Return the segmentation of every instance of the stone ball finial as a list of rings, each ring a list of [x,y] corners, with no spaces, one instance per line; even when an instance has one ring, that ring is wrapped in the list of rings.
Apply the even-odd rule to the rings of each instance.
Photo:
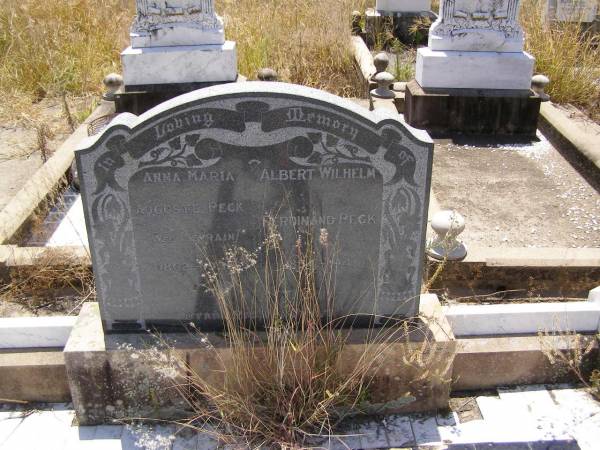
[[[546,93],[545,94],[545,89],[550,82],[550,79],[546,76],[542,74],[532,76],[531,85],[532,89],[537,96],[541,98],[541,101],[545,102],[550,100],[550,96]]]
[[[395,94],[390,88],[390,87],[396,79],[391,73],[383,71],[378,73],[373,76],[373,79],[377,84],[379,86],[371,91],[371,95],[376,98],[391,99],[395,98]]]
[[[361,22],[362,20],[362,14],[358,11],[356,10],[352,12],[352,18],[351,25],[352,35],[360,35],[362,32]]]
[[[103,81],[104,87],[105,85],[106,90],[102,97],[105,100],[110,101],[114,101],[115,95],[124,84],[123,78],[120,74],[112,73],[106,76]]]
[[[467,253],[466,246],[456,238],[465,230],[465,220],[458,212],[447,210],[436,213],[431,222],[431,226],[436,235],[429,243],[426,251],[429,256],[435,259],[440,260],[460,261],[466,257]]]
[[[277,72],[273,69],[269,68],[263,68],[259,70],[257,74],[257,78],[261,81],[278,81],[278,76]]]
[[[373,62],[376,69],[376,74],[381,72],[385,72],[386,71],[388,67],[390,62],[389,57],[386,52],[380,52],[374,57]]]

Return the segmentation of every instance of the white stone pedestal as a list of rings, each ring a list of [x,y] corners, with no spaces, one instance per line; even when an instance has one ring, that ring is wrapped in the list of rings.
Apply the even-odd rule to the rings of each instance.
[[[530,90],[535,59],[526,52],[484,52],[436,51],[427,47],[418,49],[416,64],[416,80],[422,88],[461,89],[516,90]]]
[[[163,84],[175,84],[236,81],[237,75],[237,60],[236,43],[232,41],[227,41],[221,45],[205,45],[137,48],[129,47],[121,53],[125,87]]]

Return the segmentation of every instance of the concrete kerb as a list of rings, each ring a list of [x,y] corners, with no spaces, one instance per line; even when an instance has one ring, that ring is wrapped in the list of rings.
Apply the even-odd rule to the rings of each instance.
[[[0,212],[0,245],[10,243],[12,238],[21,230],[41,204],[52,194],[70,169],[74,158],[74,151],[77,145],[88,133],[88,125],[94,120],[100,117],[114,112],[114,103],[103,101],[91,114],[60,147],[48,161],[34,173],[21,189]]]
[[[589,294],[588,301],[593,302],[600,304],[600,286],[591,290]]]
[[[561,111],[549,102],[545,102],[541,104],[540,114],[542,127],[546,128],[553,134],[557,134],[560,138],[595,165],[596,169],[600,169],[600,137],[583,133],[579,126]]]
[[[455,338],[456,348],[452,378],[452,391],[476,390],[524,384],[537,384],[576,381],[567,373],[559,371],[548,359],[544,353],[549,349],[568,351],[574,350],[577,337],[571,336],[553,336],[549,329],[548,335],[529,335],[479,336],[467,338]],[[64,358],[59,348],[44,348],[16,349],[0,349],[0,372],[3,382],[0,387],[0,397],[29,401],[69,401],[70,395],[67,386],[67,374]],[[454,331],[449,328],[449,321],[443,318],[443,310],[437,302],[423,301],[422,313],[432,318],[433,327],[429,326],[440,342],[450,342]],[[94,337],[103,334],[99,331],[95,333],[87,333],[80,337],[90,346],[101,352],[105,351],[105,342]],[[55,327],[65,326],[64,320],[74,322],[74,318],[56,319]],[[47,321],[47,318],[36,318],[35,321]],[[97,304],[89,306],[97,309]],[[50,387],[48,380],[52,380]],[[95,320],[96,325],[100,322]]]
[[[484,263],[488,266],[497,267],[579,267],[600,268],[600,249],[596,248],[562,248],[558,247],[536,248],[515,247],[511,248],[499,247],[483,247],[469,246],[469,252],[464,262],[469,263]]]
[[[173,389],[173,378],[164,378],[164,367],[156,370],[153,360],[161,361],[176,353],[196,373],[217,383],[223,383],[223,373],[216,358],[226,364],[232,356],[229,346],[220,333],[207,333],[203,335],[212,345],[201,344],[191,335],[183,333],[166,333],[161,336],[161,342],[169,342],[169,348],[157,347],[151,336],[144,334],[104,334],[97,303],[87,303],[82,309],[64,349],[65,362],[74,406],[80,424],[92,425],[105,423],[124,417],[146,417],[150,419],[171,419],[183,410],[182,399]],[[390,341],[382,350],[385,364],[373,368],[373,382],[370,387],[371,403],[375,410],[385,409],[386,413],[398,413],[434,411],[447,407],[450,393],[450,381],[456,345],[451,329],[443,317],[442,310],[436,295],[422,295],[419,319],[414,322],[417,329],[404,339]],[[355,370],[354,363],[364,356],[368,342],[372,341],[372,329],[352,329],[349,334],[340,359],[342,373],[351,373]],[[419,364],[407,364],[404,359],[405,355],[422,351],[424,341],[429,342],[429,349],[423,356],[424,367]],[[416,398],[415,402],[407,404],[401,400],[408,394]],[[155,399],[148,399],[148,391],[153,391]],[[425,370],[434,375],[423,377]]]

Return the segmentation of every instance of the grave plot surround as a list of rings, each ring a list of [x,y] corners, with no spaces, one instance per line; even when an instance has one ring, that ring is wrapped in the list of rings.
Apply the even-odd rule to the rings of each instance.
[[[336,315],[361,314],[412,316],[418,313],[433,147],[427,134],[411,128],[393,117],[370,112],[336,96],[308,88],[286,84],[254,82],[208,88],[173,99],[139,117],[129,114],[120,115],[103,134],[88,141],[76,155],[102,319],[107,332],[193,322],[208,330],[221,326],[217,305],[202,285],[202,258],[222,256],[224,248],[240,246],[254,251],[262,242],[265,216],[274,217],[285,242],[293,242],[299,229],[309,229],[317,236],[326,236],[327,245],[316,243],[319,258],[334,258],[336,277]]]

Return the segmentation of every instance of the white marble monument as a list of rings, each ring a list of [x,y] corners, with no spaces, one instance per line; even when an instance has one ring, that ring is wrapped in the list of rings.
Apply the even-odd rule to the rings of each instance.
[[[213,0],[136,0],[136,15],[130,31],[131,45],[121,55],[122,59],[125,86],[138,86],[233,81],[237,78],[237,55],[235,42],[225,40],[223,20],[215,13]]]
[[[431,7],[431,0],[377,0],[375,10],[384,13],[394,13],[417,12],[423,12],[430,11]]]
[[[525,90],[530,88],[531,78],[533,74],[534,58],[524,51],[524,35],[518,21],[519,0],[441,0],[439,17],[430,29],[428,47],[419,49],[417,54],[416,81],[424,88],[463,88],[513,90]]]

